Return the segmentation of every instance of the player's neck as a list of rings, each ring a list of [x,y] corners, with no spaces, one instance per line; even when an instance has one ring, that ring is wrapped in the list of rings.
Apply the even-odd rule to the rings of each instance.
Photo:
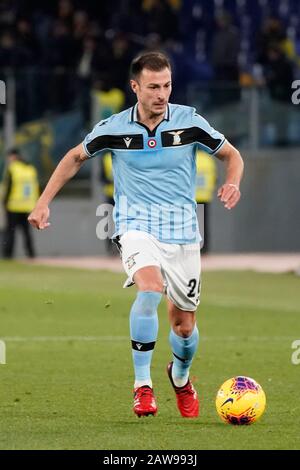
[[[165,115],[165,110],[163,113],[159,114],[154,114],[150,112],[148,112],[140,105],[138,105],[137,113],[138,121],[146,126],[151,130],[152,130],[163,120]]]

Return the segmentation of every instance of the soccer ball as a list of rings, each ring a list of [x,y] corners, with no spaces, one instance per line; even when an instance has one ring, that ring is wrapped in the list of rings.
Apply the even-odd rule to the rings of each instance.
[[[216,408],[218,414],[222,420],[228,423],[236,425],[248,425],[258,420],[265,410],[266,400],[265,394],[261,386],[256,381],[251,378],[243,376],[237,376],[225,381],[218,391],[216,399]]]

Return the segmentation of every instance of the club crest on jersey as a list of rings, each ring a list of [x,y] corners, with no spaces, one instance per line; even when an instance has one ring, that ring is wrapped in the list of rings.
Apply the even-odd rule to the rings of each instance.
[[[152,148],[156,147],[157,143],[155,139],[149,139],[148,141],[148,145],[151,149]]]
[[[185,131],[182,130],[180,131],[175,131],[167,132],[172,135],[173,135],[173,144],[171,145],[181,145],[182,143],[180,135],[181,134]]]

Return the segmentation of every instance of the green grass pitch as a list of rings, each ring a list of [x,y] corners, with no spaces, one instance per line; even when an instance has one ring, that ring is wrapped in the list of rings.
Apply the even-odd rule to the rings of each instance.
[[[7,364],[0,366],[0,449],[126,449],[167,450],[224,449],[300,449],[300,365],[292,365],[292,342],[300,337],[300,279],[291,274],[277,275],[246,272],[212,272],[203,274],[202,299],[198,314],[198,322],[201,338],[199,349],[193,364],[191,374],[201,399],[201,414],[199,419],[187,420],[180,417],[176,407],[174,394],[164,369],[171,356],[168,341],[169,329],[164,301],[159,307],[160,329],[153,360],[153,380],[159,408],[158,416],[138,419],[132,413],[132,387],[133,381],[128,321],[128,313],[135,294],[135,288],[121,289],[126,275],[104,272],[30,266],[0,262],[0,336],[6,343]],[[250,426],[236,427],[221,423],[215,411],[215,395],[220,385],[227,379],[236,375],[245,375],[255,378],[263,387],[267,397],[267,409],[261,420]]]

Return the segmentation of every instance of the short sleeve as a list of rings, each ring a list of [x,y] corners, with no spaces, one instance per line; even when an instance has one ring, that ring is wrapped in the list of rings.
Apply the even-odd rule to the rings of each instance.
[[[109,120],[107,119],[101,121],[97,124],[95,126],[91,132],[86,136],[83,142],[83,145],[86,155],[91,158],[96,156],[100,156],[104,154],[108,149],[109,142],[108,141],[108,133],[109,123],[108,125]]]
[[[199,147],[203,150],[207,152],[212,155],[217,153],[221,148],[226,141],[226,139],[223,134],[213,128],[202,116],[198,114],[193,107],[192,125],[195,129],[196,141]]]

